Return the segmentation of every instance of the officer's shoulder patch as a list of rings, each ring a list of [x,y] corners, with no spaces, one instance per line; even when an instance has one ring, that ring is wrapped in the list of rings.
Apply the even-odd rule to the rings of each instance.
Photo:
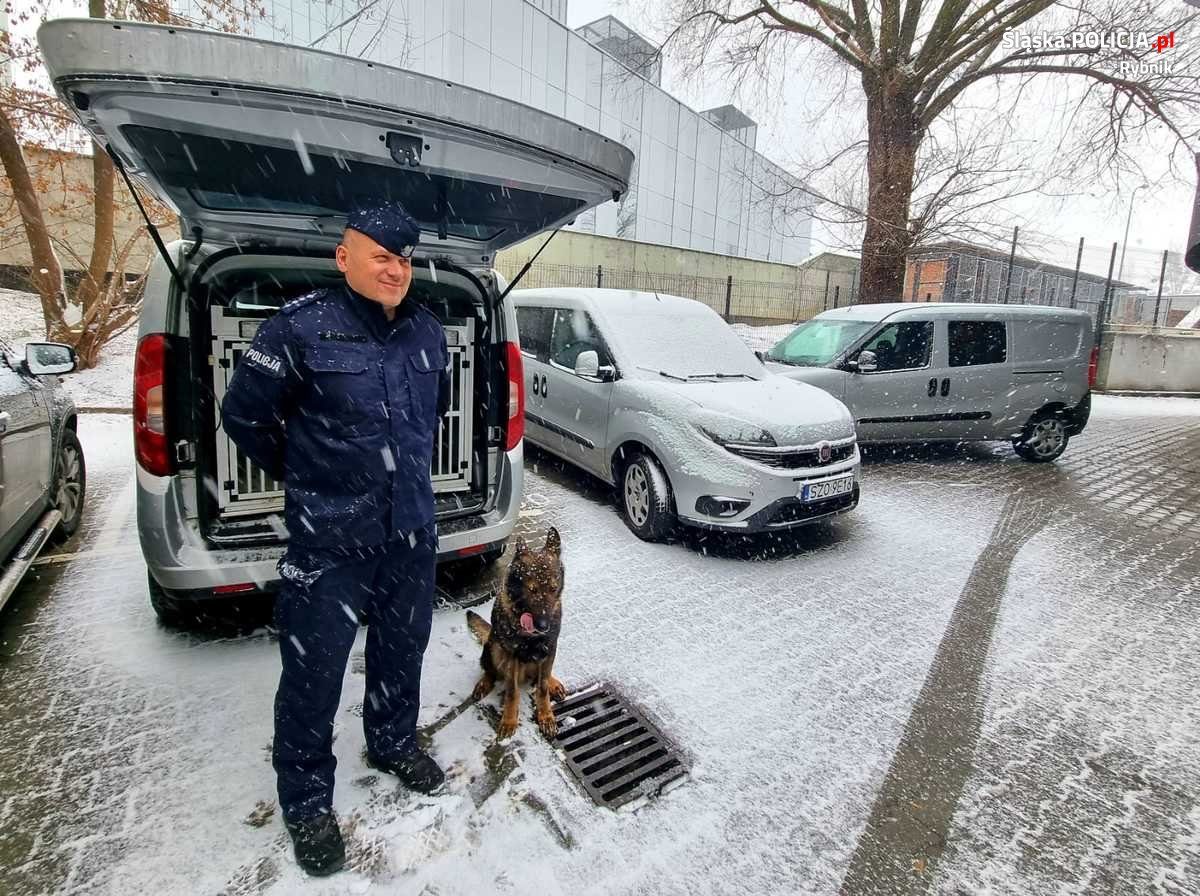
[[[274,378],[281,379],[285,377],[284,360],[281,358],[263,351],[256,347],[252,347],[243,354],[242,363]]]
[[[328,291],[324,289],[319,289],[285,303],[280,309],[281,313],[287,314],[291,315],[302,308],[311,305],[325,297]]]

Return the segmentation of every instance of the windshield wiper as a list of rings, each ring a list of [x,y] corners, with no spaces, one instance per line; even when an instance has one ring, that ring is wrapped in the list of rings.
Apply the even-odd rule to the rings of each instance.
[[[705,374],[696,374],[687,376],[685,380],[702,379],[726,379],[741,378],[755,380],[754,376],[744,373],[709,373]]]
[[[658,370],[640,365],[636,368],[671,379],[683,382],[686,382],[687,378],[669,373],[663,370]]]

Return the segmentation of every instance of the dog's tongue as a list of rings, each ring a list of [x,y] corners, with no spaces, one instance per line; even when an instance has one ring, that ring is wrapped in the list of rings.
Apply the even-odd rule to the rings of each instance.
[[[533,616],[529,613],[523,613],[521,616],[519,621],[522,629],[527,633],[533,633],[534,629]]]

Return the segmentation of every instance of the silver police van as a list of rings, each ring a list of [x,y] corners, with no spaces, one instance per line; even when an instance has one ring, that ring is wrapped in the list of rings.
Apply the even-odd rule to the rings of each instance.
[[[273,586],[287,534],[282,524],[283,488],[241,454],[220,428],[220,404],[233,372],[260,324],[290,298],[343,281],[332,260],[349,208],[359,201],[399,200],[423,227],[409,300],[422,302],[443,321],[451,356],[454,396],[435,443],[433,470],[440,559],[499,556],[514,526],[522,497],[524,386],[515,315],[493,263],[498,250],[571,220],[586,209],[620,196],[628,187],[633,153],[617,143],[552,115],[467,87],[358,59],[238,36],[162,26],[86,19],[49,21],[38,31],[42,52],[58,93],[118,166],[178,212],[185,240],[164,245],[148,279],[135,366],[134,413],[139,532],[155,609],[168,617],[189,601]]]
[[[1033,462],[1054,461],[1088,422],[1097,361],[1092,320],[1087,312],[1049,307],[976,304],[920,304],[898,303],[854,306],[822,313],[798,327],[766,353],[763,360],[778,374],[819,386],[844,402],[853,414],[860,442],[913,442],[1010,441],[1020,457]]]
[[[514,291],[527,381],[527,440],[615,486],[626,523],[637,537],[650,541],[668,538],[676,522],[699,528],[746,532],[782,531],[852,511],[860,501],[859,458],[852,418],[844,404],[816,388],[770,375],[748,347],[715,311],[699,301],[658,293],[608,289],[549,288]]]

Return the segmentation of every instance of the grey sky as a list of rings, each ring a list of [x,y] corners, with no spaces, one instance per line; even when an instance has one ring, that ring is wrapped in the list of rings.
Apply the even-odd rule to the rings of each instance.
[[[1122,184],[1118,192],[1060,200],[1045,197],[1026,197],[1008,201],[994,210],[1009,226],[1016,225],[1029,234],[1030,246],[1022,236],[1020,250],[1050,262],[1073,266],[1079,237],[1085,238],[1084,268],[1103,275],[1106,271],[1112,243],[1122,240],[1131,197],[1140,182]],[[1165,163],[1152,155],[1144,160],[1146,168],[1157,172],[1153,182],[1135,192],[1123,280],[1156,288],[1162,251],[1183,252],[1193,203],[1194,183],[1169,185]],[[731,96],[726,77],[707,78],[703,84],[681,84],[673,75],[669,62],[664,68],[664,87],[696,109],[734,102],[760,123],[758,150],[786,167],[792,158],[788,148],[799,140],[811,138],[806,126],[788,115],[804,106],[812,107],[812,94],[825,79],[799,69],[790,75],[782,97]],[[574,28],[610,13],[653,40],[656,24],[648,20],[642,0],[569,0],[569,25]],[[830,238],[819,223],[813,229],[818,249]]]
[[[994,216],[1008,226],[1021,226],[1022,237],[1019,251],[1052,263],[1073,266],[1079,237],[1086,239],[1083,269],[1104,275],[1113,241],[1121,241],[1136,182],[1121,185],[1116,193],[1104,191],[1063,200],[1032,196],[1009,200],[994,208]],[[681,83],[668,59],[664,69],[664,87],[693,108],[700,109],[733,102],[759,122],[758,151],[787,168],[797,158],[793,148],[801,141],[821,140],[828,146],[836,144],[835,124],[823,129],[825,133],[813,134],[800,118],[831,93],[828,74],[799,69],[790,73],[781,95],[772,94],[768,100],[751,89],[740,96],[732,96],[728,78],[717,73],[696,83]],[[1151,151],[1143,161],[1146,168],[1156,173],[1150,184],[1137,190],[1134,200],[1123,280],[1155,289],[1163,249],[1183,253],[1193,203],[1194,183],[1171,183],[1166,176],[1166,162]],[[568,0],[568,23],[573,29],[609,13],[615,16],[653,40],[656,27],[646,10],[658,5],[639,0]],[[818,221],[814,226],[814,252],[824,248],[844,249]],[[56,14],[82,14],[82,0],[50,0]],[[1200,29],[1196,35],[1180,35],[1180,39],[1200,39]]]

